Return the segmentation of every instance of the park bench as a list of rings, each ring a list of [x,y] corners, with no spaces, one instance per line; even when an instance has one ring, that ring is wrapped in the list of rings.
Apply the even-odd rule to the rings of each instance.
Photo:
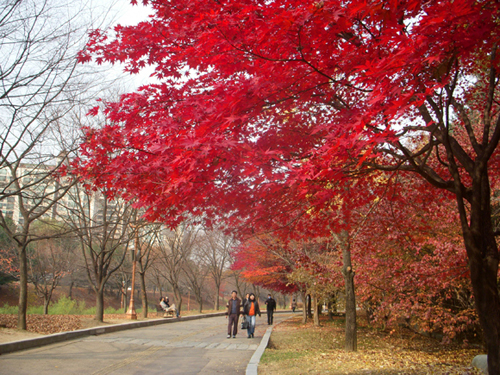
[[[156,307],[157,313],[157,317],[162,316],[165,318],[170,317],[174,317],[175,315],[175,311],[173,310],[166,311],[159,305],[161,304],[157,304]]]

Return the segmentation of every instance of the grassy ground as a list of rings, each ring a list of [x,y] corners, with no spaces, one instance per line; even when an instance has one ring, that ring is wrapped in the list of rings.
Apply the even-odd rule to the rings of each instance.
[[[259,367],[259,375],[342,374],[362,375],[369,374],[385,375],[408,374],[480,374],[477,370],[473,369],[470,364],[474,356],[482,353],[477,349],[465,348],[455,345],[443,345],[433,339],[422,336],[410,331],[403,331],[391,334],[362,326],[358,328],[358,352],[348,353],[343,350],[344,342],[344,318],[337,318],[332,322],[325,317],[321,321],[321,327],[314,327],[312,323],[302,324],[301,317],[298,316],[275,327],[272,334],[269,346],[262,358]]]

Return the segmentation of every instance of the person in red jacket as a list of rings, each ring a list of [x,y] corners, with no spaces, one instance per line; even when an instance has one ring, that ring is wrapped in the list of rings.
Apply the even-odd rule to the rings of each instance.
[[[254,293],[251,293],[247,301],[244,306],[243,311],[249,324],[247,330],[248,338],[253,338],[255,329],[256,321],[256,315],[262,316],[261,314],[258,301],[256,299]]]

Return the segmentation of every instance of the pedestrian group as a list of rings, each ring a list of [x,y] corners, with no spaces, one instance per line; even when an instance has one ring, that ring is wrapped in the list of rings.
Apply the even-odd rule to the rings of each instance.
[[[253,338],[254,336],[256,321],[256,316],[262,317],[258,301],[254,293],[247,294],[243,301],[238,298],[236,290],[232,290],[231,297],[226,306],[227,307],[226,316],[228,319],[228,331],[227,338],[235,338],[238,332],[238,323],[240,315],[243,315],[242,324],[242,328],[247,330],[247,338]],[[268,321],[268,325],[273,324],[273,314],[276,309],[276,302],[269,293],[268,297],[265,301]]]

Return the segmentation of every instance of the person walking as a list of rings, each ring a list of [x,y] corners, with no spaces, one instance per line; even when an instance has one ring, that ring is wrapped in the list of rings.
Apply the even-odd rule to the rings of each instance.
[[[297,304],[294,298],[291,305],[291,307],[293,312],[295,312],[296,307],[297,309]]]
[[[244,306],[243,311],[244,314],[248,323],[247,333],[249,338],[253,338],[255,329],[256,321],[256,315],[262,316],[261,314],[258,301],[256,299],[254,293],[251,293],[247,301]]]
[[[242,301],[242,305],[243,307],[248,300],[249,298],[249,293],[246,293],[246,295],[244,299]]]
[[[266,306],[267,316],[268,325],[272,325],[273,323],[273,316],[274,312],[276,309],[276,301],[272,298],[271,294],[268,294],[268,297],[265,302]]]
[[[235,339],[237,332],[238,320],[241,313],[241,300],[237,297],[237,293],[234,289],[231,294],[231,298],[228,302],[226,306],[227,308],[226,313],[226,317],[228,320],[228,333],[227,338],[231,338],[231,336]]]

